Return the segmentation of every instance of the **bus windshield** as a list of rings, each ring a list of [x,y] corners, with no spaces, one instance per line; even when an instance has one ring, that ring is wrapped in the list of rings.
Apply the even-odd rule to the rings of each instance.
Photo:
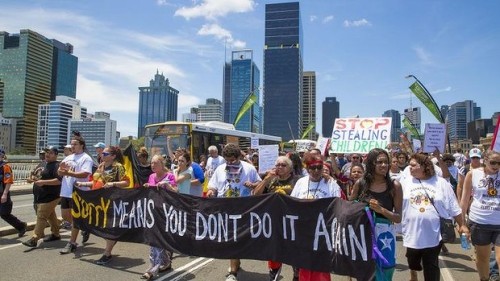
[[[145,144],[148,149],[151,156],[156,154],[163,155],[170,155],[167,146],[167,136],[169,139],[171,149],[184,148],[189,148],[189,136],[187,130],[174,129],[170,128],[166,129],[165,126],[153,126],[145,129]],[[171,151],[172,155],[175,151]]]

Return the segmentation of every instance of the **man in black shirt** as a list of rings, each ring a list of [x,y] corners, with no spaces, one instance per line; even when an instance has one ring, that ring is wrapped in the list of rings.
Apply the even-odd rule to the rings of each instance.
[[[37,207],[37,219],[32,238],[22,243],[25,245],[32,248],[37,246],[38,240],[43,238],[45,242],[60,240],[59,227],[59,222],[55,210],[60,200],[61,178],[58,176],[57,171],[59,167],[59,162],[57,161],[58,149],[55,147],[51,146],[45,149],[45,158],[46,164],[41,174],[41,178],[33,182],[33,187],[34,201]],[[47,221],[49,223],[51,230],[51,236],[45,237],[44,230]]]

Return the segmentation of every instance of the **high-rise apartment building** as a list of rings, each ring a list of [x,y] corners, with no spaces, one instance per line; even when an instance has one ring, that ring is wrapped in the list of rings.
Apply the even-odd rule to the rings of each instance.
[[[210,99],[206,99],[206,104],[202,105],[199,105],[198,110],[198,121],[223,121],[222,107],[222,103],[220,100],[213,98],[208,98]]]
[[[117,136],[116,125],[116,121],[111,119],[109,113],[105,112],[95,112],[94,116],[90,118],[84,118],[76,120],[70,120],[70,124],[67,137],[68,144],[70,140],[72,135],[72,131],[79,131],[82,136],[85,140],[87,150],[89,154],[95,157],[96,153],[94,145],[99,142],[104,142],[106,146],[113,145],[117,145]]]
[[[382,114],[382,117],[388,117],[392,118],[391,127],[391,141],[394,142],[399,142],[400,140],[399,134],[401,131],[401,117],[399,111],[391,109],[386,111]]]
[[[224,121],[233,125],[242,107],[253,93],[256,98],[255,103],[246,111],[234,127],[239,130],[260,133],[261,118],[259,108],[260,71],[254,62],[252,50],[241,50],[237,51],[232,51],[231,60],[230,64],[226,64],[224,72],[224,91],[223,95],[224,117]]]
[[[405,109],[404,110],[404,115],[408,117],[408,118],[415,127],[418,132],[421,133],[421,108],[419,107],[413,107]]]
[[[467,124],[470,122],[481,118],[481,108],[476,106],[476,103],[470,100],[466,100],[466,101],[454,103],[449,108],[447,118],[447,122],[449,138],[450,141],[455,141],[462,140],[467,138]]]
[[[287,3],[267,4],[265,10],[265,35],[264,58],[264,93],[263,97],[264,115],[264,133],[271,135],[280,136],[284,141],[299,137],[302,133],[302,104],[303,98],[302,93],[303,57],[302,30],[299,5],[299,2]]]
[[[3,118],[2,114],[0,112],[0,148],[5,150],[8,154],[15,146],[15,139],[16,123],[16,119],[9,119]]]
[[[149,87],[139,87],[139,105],[138,128],[138,137],[142,137],[144,134],[144,129],[146,125],[168,121],[172,121],[177,120],[178,98],[179,91],[171,87],[169,80],[165,78],[165,76],[157,71],[154,79],[150,80],[150,84]]]
[[[18,118],[15,140],[17,148],[23,148],[29,153],[34,154],[36,149],[36,128],[38,112],[38,105],[46,103],[57,95],[66,95],[74,97],[76,90],[76,80],[77,58],[72,55],[73,47],[69,44],[64,44],[56,40],[47,38],[31,30],[25,29],[18,34],[10,34],[6,32],[0,32],[0,78],[4,83],[4,90],[0,99],[1,106],[0,110],[5,118]]]
[[[322,105],[322,136],[326,138],[330,138],[332,135],[335,119],[339,118],[340,110],[340,105],[338,101],[336,101],[336,97],[326,97],[324,102],[323,100]]]
[[[303,85],[303,91],[302,116],[302,122],[301,131],[304,132],[308,128],[310,124],[314,124],[314,127],[307,134],[306,139],[315,140],[318,138],[316,131],[316,76],[314,71],[304,71],[303,74],[302,87]]]
[[[48,104],[38,105],[38,116],[37,135],[36,150],[39,151],[48,146],[54,146],[62,151],[63,148],[68,142],[67,138],[69,129],[69,122],[73,119],[82,119],[86,117],[87,113],[87,109],[81,106],[80,101],[66,96],[56,96],[56,101],[50,101]]]

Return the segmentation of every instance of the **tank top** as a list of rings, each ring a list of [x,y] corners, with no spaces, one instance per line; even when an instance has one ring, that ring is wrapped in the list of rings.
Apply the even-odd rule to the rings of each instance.
[[[394,210],[394,204],[393,197],[388,187],[386,190],[382,192],[377,192],[369,191],[369,195],[373,198],[377,200],[382,207],[390,211]],[[376,215],[379,216],[383,217],[387,219],[386,217],[380,214]]]

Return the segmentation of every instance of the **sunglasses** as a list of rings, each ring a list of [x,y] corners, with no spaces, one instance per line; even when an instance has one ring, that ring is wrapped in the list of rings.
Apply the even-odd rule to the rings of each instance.
[[[492,165],[500,165],[500,161],[491,161],[490,159],[489,164]]]
[[[287,165],[283,163],[278,163],[274,166],[277,167],[287,167]]]
[[[102,152],[102,156],[108,156],[112,154],[109,152]]]
[[[350,158],[354,159],[359,159],[361,157],[356,156],[354,156]]]
[[[310,170],[314,170],[318,171],[319,170],[323,170],[323,166],[321,165],[317,165],[313,166],[309,166],[308,169]]]

